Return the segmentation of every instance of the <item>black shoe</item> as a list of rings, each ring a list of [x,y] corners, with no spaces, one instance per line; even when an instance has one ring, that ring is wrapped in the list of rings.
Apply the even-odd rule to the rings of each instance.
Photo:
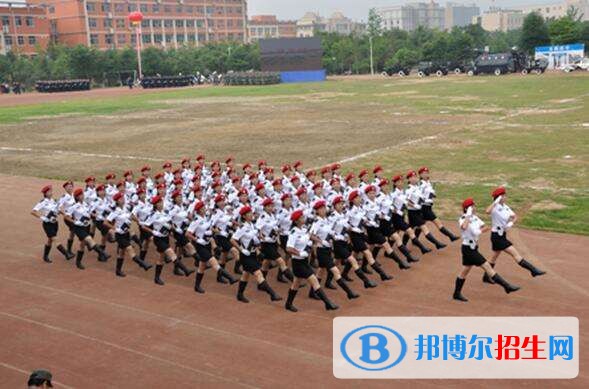
[[[406,261],[402,259],[393,251],[390,252],[392,253],[385,253],[385,257],[392,259],[396,262],[401,270],[404,270],[412,268],[411,267]]]
[[[234,266],[234,270],[233,268],[234,273],[240,275],[244,273],[242,272],[240,262],[236,260]]]
[[[76,261],[76,267],[81,270],[84,270],[85,268],[83,264],[82,265],[82,260],[84,253],[84,251],[79,251],[77,252]]]
[[[249,303],[249,301],[244,295],[245,290],[247,286],[247,282],[245,281],[239,281],[238,291],[237,296],[237,300],[244,303]]]
[[[363,283],[364,288],[368,289],[369,288],[374,288],[378,285],[375,282],[369,279],[368,278],[362,271],[363,270],[359,269],[355,271],[355,272],[359,279],[360,279],[364,282]]]
[[[418,258],[414,257],[410,251],[408,250],[406,246],[402,245],[403,246],[399,246],[399,250],[406,258],[408,262],[418,262],[419,260]]]
[[[338,289],[333,285],[332,280],[333,282],[333,274],[332,272],[328,270],[328,275],[327,273],[325,284],[325,288],[333,290],[334,290]]]
[[[338,306],[331,301],[327,296],[322,288],[320,288],[315,292],[324,303],[325,305],[325,309],[329,311],[330,310],[335,310],[339,309],[339,306]]]
[[[227,284],[228,283],[223,277],[220,270],[217,273],[216,277],[216,281],[219,283],[223,284]]]
[[[320,300],[319,295],[318,297],[315,291],[311,286],[309,289],[308,297],[311,299],[318,300]]]
[[[344,268],[341,275],[343,279],[347,281],[348,282],[353,282],[353,280],[349,275],[349,273],[352,269],[352,264],[348,261],[345,262]]]
[[[464,302],[468,302],[468,299],[463,296],[461,292],[465,282],[465,279],[457,277],[455,281],[455,289],[453,295],[453,299]]]
[[[204,273],[199,273],[197,272],[195,281],[195,285],[194,288],[195,292],[203,294],[205,293],[205,290],[201,287],[201,283],[204,276]]]
[[[427,247],[417,238],[416,238],[412,240],[413,245],[419,248],[422,254],[426,254],[431,252],[432,250]]]
[[[371,266],[379,275],[382,281],[392,280],[394,278],[393,277],[389,275],[383,270],[381,265],[377,262],[375,261]]]
[[[225,279],[232,285],[237,282],[238,282],[238,279],[232,277],[230,273],[229,273],[222,267],[220,267],[217,274],[219,275],[219,274]]]
[[[163,265],[159,264],[157,266],[156,264],[155,270],[154,283],[158,284],[156,285],[162,285],[163,287],[164,283],[162,279],[161,281],[161,273],[163,269]]]
[[[368,262],[365,260],[364,259],[361,268],[363,272],[363,273],[368,274],[373,274],[372,270],[370,270]]]
[[[494,284],[496,283],[490,278],[486,272],[485,272],[482,278],[483,283]]]
[[[137,264],[144,270],[147,271],[152,268],[153,265],[148,264],[143,260],[139,258],[141,257],[134,256],[132,260]]]
[[[179,276],[185,276],[185,274],[175,263],[173,270],[173,274]]]
[[[285,305],[285,309],[292,312],[298,312],[298,310],[293,304],[298,290],[289,289],[288,293],[288,297]]]
[[[440,242],[434,237],[432,233],[428,233],[426,236],[426,239],[435,245],[436,249],[442,249],[446,247],[446,245]]]
[[[277,274],[277,279],[276,277],[277,282],[282,283],[286,283],[290,282],[288,281],[283,273],[283,271],[279,269],[278,273]]]
[[[270,286],[265,279],[263,282],[259,284],[259,285],[263,291],[270,295],[271,299],[271,301],[278,301],[282,300],[282,297],[281,297],[275,293],[275,292]]]
[[[459,238],[450,231],[444,227],[443,226],[440,230],[440,232],[441,232],[450,239],[451,242],[453,242],[459,239]]]
[[[495,281],[495,282],[503,287],[505,292],[508,294],[519,290],[521,288],[520,287],[513,285],[510,284],[497,273],[491,278]]]
[[[351,300],[360,297],[360,295],[354,292],[347,284],[343,278],[341,278],[335,282],[345,291],[348,299]]]
[[[533,265],[524,259],[523,259],[519,262],[519,266],[520,266],[528,270],[533,277],[541,276],[542,275],[546,274],[546,272],[537,268]]]
[[[57,246],[58,251],[64,256],[66,260],[70,260],[76,256],[74,254],[69,252],[68,252],[61,244]]]

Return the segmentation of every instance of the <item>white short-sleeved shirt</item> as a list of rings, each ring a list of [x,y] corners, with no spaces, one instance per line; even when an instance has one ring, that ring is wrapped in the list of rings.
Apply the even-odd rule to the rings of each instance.
[[[118,207],[106,217],[110,223],[114,223],[116,233],[123,234],[129,232],[131,225],[131,213],[125,208]]]
[[[58,214],[59,213],[58,204],[54,199],[50,198],[44,198],[36,204],[33,208],[33,212],[34,211],[39,213],[43,222],[50,223],[56,223]]]

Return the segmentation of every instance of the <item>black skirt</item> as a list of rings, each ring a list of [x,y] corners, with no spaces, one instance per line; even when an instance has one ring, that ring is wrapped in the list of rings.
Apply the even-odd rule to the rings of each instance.
[[[150,239],[152,237],[152,233],[148,231],[147,231],[140,227],[140,241],[143,242]]]
[[[394,230],[393,231],[392,221],[390,220],[381,219],[380,224],[380,230],[385,239],[389,237],[393,234]]]
[[[221,235],[215,235],[214,237],[216,244],[221,250],[224,253],[228,253],[232,248],[233,247],[230,241],[229,237],[228,237]]]
[[[321,268],[330,269],[335,266],[334,260],[333,259],[332,252],[330,248],[318,247],[316,250],[317,258],[319,267]]]
[[[156,247],[158,253],[163,253],[170,248],[169,240],[169,236],[163,237],[154,236],[154,243]]]
[[[185,235],[184,233],[179,233],[175,230],[174,229],[173,233],[175,241],[177,246],[182,247],[186,246],[189,242],[189,241]]]
[[[349,243],[345,241],[341,241],[335,240],[334,243],[334,250],[333,248],[334,257],[339,260],[346,260],[351,256],[351,252]]]
[[[418,227],[422,226],[425,222],[424,223],[423,215],[421,210],[408,210],[409,223],[411,227]]]
[[[96,228],[97,229],[101,232],[102,236],[106,236],[108,234],[109,228],[105,225],[103,220],[94,220],[94,224]]]
[[[131,233],[127,232],[122,234],[118,233],[115,233],[115,237],[118,247],[118,249],[123,250],[130,246],[131,246],[131,241],[130,234]]]
[[[207,262],[213,257],[210,243],[203,245],[197,243],[195,249],[196,247],[196,251],[199,261],[202,262]]]
[[[386,240],[381,231],[379,227],[368,227],[366,228],[367,232],[367,236],[366,241],[368,244],[375,245],[382,245]]]
[[[88,226],[79,226],[74,224],[72,228],[72,232],[73,231],[75,235],[79,240],[83,240],[87,238],[90,234],[90,227]]]
[[[366,235],[364,234],[353,232],[349,233],[352,245],[352,248],[354,252],[362,252],[366,250],[367,250],[366,239]]]
[[[405,231],[411,227],[406,223],[404,216],[398,215],[396,212],[392,217],[392,221],[393,227],[395,231]]]
[[[491,235],[492,250],[495,251],[502,251],[512,246],[512,244],[507,238],[507,234],[505,231],[502,236],[495,232],[492,232]]]
[[[292,258],[292,267],[293,273],[296,278],[306,279],[313,275],[314,275],[314,271],[312,267],[307,259],[296,259]]]
[[[288,235],[280,235],[279,237],[281,249],[282,248],[285,252],[286,250],[288,239]]]
[[[426,221],[433,221],[437,219],[437,217],[435,214],[431,205],[422,205],[422,211],[423,219]]]
[[[43,222],[42,225],[43,229],[45,233],[48,238],[52,238],[56,236],[58,232],[58,223],[56,222]]]
[[[240,252],[240,256],[239,261],[244,271],[251,274],[255,273],[256,271],[261,269],[261,267],[260,263],[257,259],[257,256],[254,250],[249,256],[247,256]]]
[[[482,256],[478,250],[478,246],[474,249],[466,245],[461,245],[462,257],[462,264],[465,266],[479,266],[483,265],[487,260]]]
[[[278,252],[278,248],[277,243],[273,243],[263,242],[261,244],[261,258],[268,260],[274,261],[280,257],[280,255]]]

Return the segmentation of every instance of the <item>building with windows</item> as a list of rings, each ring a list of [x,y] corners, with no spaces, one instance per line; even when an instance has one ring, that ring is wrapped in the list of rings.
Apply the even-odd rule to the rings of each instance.
[[[573,9],[577,10],[577,16],[581,17],[582,20],[589,21],[589,0],[567,0],[557,3],[538,5],[533,5],[521,7],[516,7],[515,9],[522,11],[525,15],[534,12],[538,13],[546,19],[554,19],[562,17],[566,15],[568,11]]]
[[[275,15],[253,15],[248,22],[248,27],[249,41],[251,42],[267,38],[292,38],[296,37],[296,21],[279,21]]]
[[[80,44],[94,46],[100,49],[119,48],[136,45],[136,34],[127,17],[130,12],[141,11],[144,17],[141,27],[141,41],[144,47],[149,46],[168,48],[176,48],[185,44],[199,45],[207,42],[224,41],[246,42],[247,0],[151,0],[147,1],[107,0],[27,0],[31,3],[42,4],[46,6],[51,29],[51,36],[56,42],[72,46]]]
[[[5,54],[10,51],[22,54],[29,55],[35,54],[38,47],[45,48],[49,41],[49,22],[47,18],[45,8],[19,3],[4,2],[0,1],[0,54]]]
[[[506,10],[492,7],[488,11],[477,17],[473,17],[473,24],[480,24],[483,29],[487,31],[502,31],[504,32],[521,28],[523,25],[524,13],[520,10]]]
[[[356,22],[346,17],[340,12],[334,12],[329,18],[325,18],[313,12],[307,12],[303,17],[296,22],[296,37],[313,37],[315,32],[325,32],[336,33],[344,35],[355,33],[360,33],[364,32],[366,26],[362,23]]]
[[[428,2],[422,2],[408,3],[403,5],[375,8],[382,21],[382,28],[386,30],[396,29],[412,31],[421,26],[441,30],[445,29],[445,9],[433,1]]]
[[[454,27],[463,27],[471,24],[474,17],[477,17],[480,13],[480,8],[475,4],[460,4],[456,3],[448,2],[445,8],[445,29],[450,30]]]

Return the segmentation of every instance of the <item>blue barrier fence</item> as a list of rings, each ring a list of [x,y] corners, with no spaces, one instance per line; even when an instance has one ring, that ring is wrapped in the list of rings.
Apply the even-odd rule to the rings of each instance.
[[[313,82],[318,82],[326,80],[326,72],[325,68],[320,70],[304,71],[286,71],[280,72],[281,82],[284,83],[290,83]]]

